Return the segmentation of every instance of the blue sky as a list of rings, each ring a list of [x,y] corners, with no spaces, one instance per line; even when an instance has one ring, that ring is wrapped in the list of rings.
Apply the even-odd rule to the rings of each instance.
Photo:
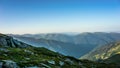
[[[0,32],[3,33],[12,33],[16,34],[33,33],[50,33],[55,32],[59,33],[64,32],[120,32],[120,0],[0,0]]]

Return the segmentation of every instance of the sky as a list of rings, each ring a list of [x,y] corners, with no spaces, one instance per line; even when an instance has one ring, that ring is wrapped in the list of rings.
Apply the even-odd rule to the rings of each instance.
[[[38,33],[52,33],[71,32],[120,32],[120,0],[0,0],[0,33],[4,33],[21,34],[29,33],[33,34]]]

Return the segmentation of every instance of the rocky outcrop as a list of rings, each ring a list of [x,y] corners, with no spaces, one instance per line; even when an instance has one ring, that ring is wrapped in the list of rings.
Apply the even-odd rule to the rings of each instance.
[[[18,47],[22,48],[30,46],[29,45],[22,42],[16,40],[9,36],[8,36],[1,34],[0,35],[0,46],[7,47]]]
[[[19,67],[16,63],[16,62],[9,60],[2,60],[4,61],[0,61],[0,68],[19,68]]]

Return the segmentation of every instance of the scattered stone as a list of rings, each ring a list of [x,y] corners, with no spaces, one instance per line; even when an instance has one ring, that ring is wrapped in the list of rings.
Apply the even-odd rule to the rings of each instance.
[[[39,63],[42,65],[46,68],[51,68],[51,67],[43,63]]]
[[[71,63],[69,64],[74,64],[74,62],[68,58],[66,59],[64,60]]]
[[[28,50],[25,50],[23,51],[32,55],[34,55],[34,53],[33,52]]]
[[[16,62],[9,60],[3,60],[0,65],[1,66],[3,67],[1,68],[19,68],[19,67],[16,63]]]
[[[24,67],[27,68],[41,68],[37,66],[32,66],[30,67]]]
[[[64,62],[60,61],[59,62],[60,66],[63,66],[64,64]]]
[[[0,68],[2,68],[3,62],[0,62]]]
[[[2,54],[5,56],[7,56],[7,54]]]
[[[0,51],[9,52],[9,50],[5,48],[0,48]]]
[[[30,60],[30,58],[25,58],[26,60]]]
[[[53,64],[55,64],[55,61],[51,60],[49,61],[48,62],[48,63]]]

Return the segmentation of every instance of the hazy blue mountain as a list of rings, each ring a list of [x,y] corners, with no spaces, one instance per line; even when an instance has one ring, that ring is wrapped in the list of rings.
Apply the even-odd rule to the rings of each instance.
[[[87,33],[74,34],[74,35],[58,33],[42,34],[32,34],[16,35],[10,35],[17,39],[22,40],[20,41],[25,42],[38,47],[45,47],[51,50],[62,53],[62,54],[67,55],[73,56],[77,58],[78,58],[84,55],[89,52],[93,49],[98,46],[105,45],[116,41],[120,41],[120,33],[111,33],[97,32],[93,33],[85,32]]]
[[[15,38],[26,43],[28,43],[36,47],[44,47],[56,52],[63,53],[61,54],[73,56],[79,58],[79,56],[83,55],[89,51],[93,49],[92,48],[95,46],[91,45],[91,47],[85,47],[88,45],[82,44],[84,45],[73,44],[75,43],[64,42],[53,40],[40,39],[36,39],[28,37],[24,37],[19,36],[15,37]]]

